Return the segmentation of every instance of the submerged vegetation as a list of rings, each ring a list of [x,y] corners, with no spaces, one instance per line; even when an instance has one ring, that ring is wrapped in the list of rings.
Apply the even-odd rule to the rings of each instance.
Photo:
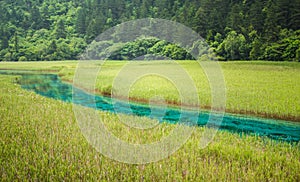
[[[0,127],[0,176],[3,181],[22,180],[87,180],[154,181],[164,180],[173,181],[229,180],[256,181],[272,180],[279,181],[300,181],[300,175],[300,148],[299,144],[293,144],[278,142],[265,138],[250,136],[241,136],[237,134],[219,131],[210,145],[203,150],[199,149],[198,143],[204,128],[197,128],[193,135],[181,149],[167,159],[154,163],[143,165],[129,165],[110,160],[99,153],[89,145],[81,133],[72,112],[72,105],[40,96],[22,89],[14,81],[16,76],[8,76],[0,75],[0,116],[1,120]],[[99,112],[104,123],[111,132],[122,140],[132,143],[147,143],[158,140],[173,129],[174,125],[162,124],[154,130],[138,130],[130,129],[119,122],[119,116],[111,113]],[[125,116],[142,122],[147,119],[131,116]]]

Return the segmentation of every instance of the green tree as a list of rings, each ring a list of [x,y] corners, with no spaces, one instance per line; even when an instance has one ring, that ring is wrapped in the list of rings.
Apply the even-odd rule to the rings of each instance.
[[[201,36],[205,38],[207,34],[207,32],[208,26],[207,28],[208,20],[208,16],[206,12],[203,8],[204,7],[199,7],[199,8],[196,13],[195,15],[195,19],[192,20],[195,21],[191,24],[193,24],[193,29],[197,31],[200,35]]]
[[[14,37],[14,49],[15,53],[19,53],[19,41],[18,34],[19,33],[15,32]]]
[[[278,22],[277,12],[279,11],[278,5],[273,1],[268,1],[268,3],[266,7],[265,8],[266,13],[266,17],[264,25],[265,29],[264,30],[264,38],[265,38],[267,42],[275,42],[277,41],[279,37],[278,37],[280,29]]]
[[[254,1],[250,8],[248,15],[249,17],[250,26],[251,26],[258,32],[263,32],[264,29],[265,13],[263,10],[264,8],[264,2],[262,1]]]
[[[225,59],[234,60],[246,59],[248,54],[248,50],[245,37],[241,34],[236,34],[238,33],[234,31],[230,31],[227,36],[222,43],[220,48],[219,48],[224,54]]]
[[[291,3],[290,11],[289,9],[290,15],[289,28],[293,29],[294,30],[299,30],[300,28],[300,1],[298,0],[291,0],[290,5]]]
[[[282,57],[285,47],[284,45],[281,45],[277,43],[274,43],[270,45],[266,47],[266,48],[264,52],[263,58],[267,60],[274,61],[281,61],[283,60]]]
[[[53,53],[57,52],[57,45],[55,40],[52,40],[49,46],[48,50],[48,54],[55,54]]]
[[[28,61],[28,60],[25,56],[21,56],[18,61],[21,62]]]
[[[97,24],[95,19],[93,19],[90,23],[87,29],[86,35],[87,37],[88,42],[89,42],[95,38],[97,36],[98,28]]]
[[[218,55],[227,59],[255,59],[292,60],[297,60],[298,42],[299,38],[295,32],[300,29],[300,0],[263,0],[259,1],[249,0],[240,1],[234,0],[144,0],[86,0],[82,1],[76,0],[72,1],[64,0],[40,0],[36,1],[30,0],[19,1],[3,0],[0,4],[0,59],[16,60],[24,55],[28,60],[57,59],[66,59],[73,58],[85,49],[88,43],[103,31],[119,23],[143,17],[163,18],[180,22],[191,28],[201,35]],[[163,50],[168,46],[167,53],[174,57],[181,57],[181,51],[173,46],[158,44],[149,47],[146,41],[142,43],[136,42],[130,46],[121,54],[117,54],[126,57],[130,47],[137,56],[146,49],[146,53],[153,52],[163,54]],[[48,48],[54,39],[57,40],[56,44],[57,48],[52,54],[48,54]],[[123,36],[118,33],[114,37]],[[129,32],[134,27],[128,27]],[[234,37],[232,31],[237,32]],[[75,40],[80,42],[78,44],[74,43]],[[17,30],[18,36],[14,36]]]
[[[76,32],[80,34],[85,34],[86,32],[87,25],[86,18],[86,12],[84,8],[79,8],[77,12],[76,25]]]
[[[291,16],[290,12],[291,8],[291,6],[293,6],[294,5],[290,3],[292,3],[291,0],[276,0],[275,3],[275,5],[277,10],[276,13],[275,11],[278,24],[281,28],[290,28],[289,24]]]
[[[241,27],[243,27],[244,16],[242,8],[243,7],[239,4],[234,4],[232,7],[228,17],[228,26],[232,29],[240,33],[242,32],[241,29]]]
[[[0,38],[1,42],[1,49],[7,49],[9,46],[9,34],[7,30],[8,29],[6,29],[2,26],[0,26],[0,34],[1,40]]]
[[[149,16],[150,5],[148,0],[142,0],[142,4],[140,9],[139,18],[145,18]]]
[[[55,35],[57,39],[62,38],[66,38],[67,33],[66,32],[64,21],[61,19],[59,19],[56,25],[55,31]]]
[[[296,59],[295,60],[299,62],[300,62],[300,47],[299,47],[296,52]]]
[[[187,54],[185,50],[173,44],[168,44],[170,45],[165,46],[163,50],[163,55],[174,60],[185,60],[186,58],[186,54]]]
[[[253,60],[256,60],[261,59],[262,53],[263,55],[262,47],[262,43],[259,38],[254,38],[256,39],[252,42],[251,47],[250,56],[249,58]]]
[[[33,6],[31,10],[30,22],[32,23],[30,28],[35,29],[39,29],[43,27],[43,21],[40,13],[38,8],[35,6]]]

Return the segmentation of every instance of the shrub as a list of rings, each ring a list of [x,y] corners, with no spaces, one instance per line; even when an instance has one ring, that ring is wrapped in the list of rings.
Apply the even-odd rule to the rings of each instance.
[[[24,62],[29,60],[25,57],[25,56],[21,56],[19,59],[20,62]]]

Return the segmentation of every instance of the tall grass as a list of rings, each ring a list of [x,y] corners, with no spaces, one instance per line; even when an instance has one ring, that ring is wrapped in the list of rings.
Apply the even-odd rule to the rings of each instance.
[[[130,165],[117,162],[103,156],[90,146],[82,135],[73,115],[71,104],[49,99],[21,89],[19,85],[13,83],[15,79],[13,76],[6,76],[0,75],[0,163],[0,181],[77,181],[81,180],[88,181],[226,181],[300,181],[300,145],[277,142],[264,138],[252,136],[243,136],[226,132],[218,132],[213,142],[206,148],[202,150],[198,148],[199,139],[203,132],[203,128],[197,128],[189,141],[178,151],[173,155],[166,159],[158,162],[145,165]],[[157,140],[172,130],[173,125],[161,124],[153,131],[136,131],[121,124],[118,115],[102,112],[98,112],[109,130],[118,137],[125,141],[133,143],[147,143]],[[127,116],[134,120],[144,122],[146,118]]]
[[[254,62],[239,61],[220,63],[224,76],[226,82],[227,98],[226,106],[227,112],[253,115],[271,118],[300,121],[300,64],[287,62]],[[137,100],[146,102],[154,96],[159,95],[165,99],[168,104],[181,104],[180,95],[174,84],[160,77],[154,76],[148,76],[140,79],[132,86],[129,95],[132,100]],[[67,61],[69,62],[50,62],[0,63],[0,69],[21,69],[55,71],[61,76],[63,80],[72,82],[74,74],[76,70],[77,62]],[[200,102],[202,108],[209,108],[211,105],[211,93],[208,80],[203,70],[196,61],[178,61],[177,63],[182,66],[193,80],[197,88]],[[101,68],[97,81],[96,86],[97,91],[102,94],[111,94],[114,87],[113,82],[127,62],[107,61]],[[166,73],[180,78],[182,73],[172,72],[172,65],[165,61],[143,62],[131,62],[131,69],[127,73],[129,74],[134,71],[140,69],[164,70]],[[192,105],[196,104],[194,99],[186,99],[188,103],[182,103]],[[118,95],[122,98],[122,92]],[[124,97],[128,93],[123,93]],[[126,77],[122,78],[126,81]]]
[[[226,106],[227,112],[247,114],[278,119],[282,119],[300,121],[300,68],[299,64],[292,63],[256,62],[230,62],[226,63],[220,63],[222,67],[226,84]],[[179,92],[171,82],[158,76],[148,76],[140,79],[132,86],[129,95],[132,100],[146,101],[156,95],[164,97],[167,102],[171,104],[181,104]],[[209,108],[211,105],[211,91],[209,86],[209,82],[206,77],[204,71],[197,62],[188,61],[177,63],[182,66],[193,80],[198,91],[200,103],[202,108]],[[120,62],[106,62],[101,68],[96,86],[97,90],[104,94],[110,94],[114,87],[113,82],[123,68],[126,63]],[[172,64],[157,61],[159,62],[136,62],[132,64],[131,69],[127,73],[129,74],[137,69],[164,70],[167,74],[172,75],[180,79],[182,73],[174,72],[172,68]],[[73,70],[69,69],[65,69],[60,72],[64,79],[68,80],[72,79]],[[186,99],[188,105],[195,105],[196,101],[192,99]],[[175,84],[185,84],[184,79],[183,81]],[[122,77],[126,80],[126,75]],[[127,93],[123,93],[125,96]]]

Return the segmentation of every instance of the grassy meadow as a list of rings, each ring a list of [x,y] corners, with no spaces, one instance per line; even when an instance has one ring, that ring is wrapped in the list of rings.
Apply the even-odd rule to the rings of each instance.
[[[178,151],[166,159],[158,162],[145,165],[130,165],[117,162],[103,156],[90,146],[82,135],[74,117],[71,104],[43,97],[31,92],[22,89],[15,82],[15,76],[0,75],[0,131],[0,181],[73,181],[77,180],[88,181],[226,181],[300,181],[300,148],[299,143],[294,145],[283,142],[278,142],[263,138],[252,136],[243,136],[227,132],[218,132],[215,138],[209,146],[202,150],[198,148],[199,139],[203,132],[203,128],[197,128],[186,144]],[[119,124],[117,115],[98,111],[99,115],[104,119],[104,123],[112,133],[124,140],[133,143],[142,143],[156,140],[173,129],[174,125],[162,124],[157,127],[155,131],[140,131],[131,129]],[[145,120],[145,118],[138,118],[131,116],[125,116],[134,119]]]
[[[277,119],[300,121],[300,66],[298,63],[284,62],[249,62],[241,61],[239,62],[224,62],[220,63],[226,84],[226,111],[232,113],[238,113]],[[146,76],[138,80],[131,88],[129,94],[130,99],[142,102],[149,102],[150,99],[158,95],[164,98],[168,104],[181,104],[179,93],[175,86],[170,81],[158,76]],[[0,63],[0,69],[17,69],[55,71],[66,81],[72,82],[77,65],[76,61],[70,61],[66,62],[52,62]],[[184,69],[194,82],[199,96],[200,106],[205,109],[211,108],[211,92],[207,78],[203,70],[197,62],[189,61],[178,61],[178,65]],[[101,66],[97,82],[95,87],[100,94],[112,94],[114,79],[117,78],[128,62],[122,62],[110,61]],[[175,76],[179,81],[182,76],[179,72],[173,71],[173,64],[166,62],[156,61],[154,62],[130,62],[126,72],[128,75],[121,74],[126,83],[126,78],[132,72],[145,69],[156,70],[164,70],[166,74]],[[181,103],[188,105],[196,105],[195,100],[186,98],[187,103]],[[121,91],[117,94],[121,98],[127,94]]]

